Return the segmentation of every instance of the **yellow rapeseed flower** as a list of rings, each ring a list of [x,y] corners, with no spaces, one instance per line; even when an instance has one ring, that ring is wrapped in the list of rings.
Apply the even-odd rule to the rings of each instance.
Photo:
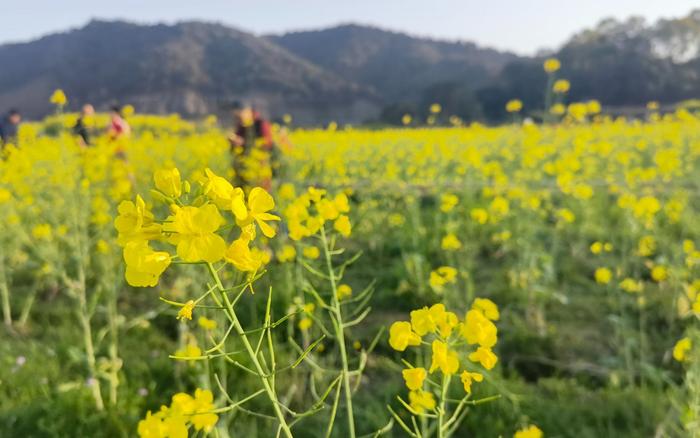
[[[390,336],[389,343],[392,348],[398,351],[404,351],[409,346],[418,346],[421,342],[421,337],[412,330],[411,323],[403,321],[398,321],[393,323],[390,329]]]
[[[692,342],[689,337],[685,337],[676,342],[673,349],[673,357],[676,361],[683,362],[688,360],[688,353],[692,347]]]
[[[195,306],[195,302],[193,300],[189,300],[182,306],[178,313],[177,318],[178,319],[185,319],[192,320],[192,314]]]
[[[405,369],[401,372],[405,381],[406,385],[409,390],[418,390],[422,388],[425,378],[426,380],[427,374],[425,368],[420,367]]]
[[[542,438],[543,434],[542,430],[535,425],[531,425],[527,427],[520,430],[515,433],[513,438]]]
[[[179,171],[177,168],[172,168],[168,169],[159,169],[154,172],[154,180],[156,188],[168,196],[174,198],[178,198],[181,194],[182,184]]]
[[[523,107],[523,102],[517,99],[512,99],[506,103],[506,111],[510,113],[517,113],[521,111]]]
[[[222,259],[226,250],[225,240],[215,232],[225,223],[216,206],[212,204],[206,204],[200,207],[187,206],[183,207],[173,206],[174,214],[168,217],[163,227],[163,231],[170,234],[169,241],[177,246],[177,254],[183,261],[190,262],[204,261],[213,263]]]
[[[553,87],[553,91],[556,93],[562,94],[567,93],[570,89],[570,83],[568,80],[564,79],[559,79],[554,83]]]
[[[448,344],[439,340],[434,340],[432,344],[432,361],[429,372],[432,373],[439,369],[444,375],[451,375],[456,373],[459,368],[459,361],[457,353],[449,348]]]
[[[339,300],[342,300],[351,297],[353,292],[351,287],[349,285],[345,284],[339,284],[337,288],[337,296]]]
[[[483,346],[478,348],[475,352],[469,354],[469,360],[475,362],[479,362],[485,369],[489,370],[493,368],[496,364],[499,358],[494,354],[490,348],[484,347]]]
[[[557,71],[561,68],[561,64],[559,60],[555,58],[549,58],[544,61],[543,67],[546,73],[553,73]]]
[[[66,105],[68,101],[67,97],[65,93],[62,89],[56,89],[53,93],[50,98],[50,103],[51,103],[60,107],[64,106]]]
[[[460,375],[460,379],[463,385],[464,389],[467,394],[471,394],[471,390],[472,382],[479,382],[483,381],[483,375],[479,373],[474,372],[470,372],[465,370]]]
[[[609,269],[605,267],[600,267],[595,270],[594,276],[596,282],[600,284],[607,284],[611,281],[612,277],[612,271]]]
[[[206,316],[200,316],[198,320],[198,322],[199,326],[206,330],[212,330],[216,329],[217,325],[217,321],[204,317]]]
[[[409,403],[411,407],[416,413],[420,414],[427,410],[434,410],[436,406],[436,402],[434,398],[433,394],[427,391],[419,390],[409,392]]]
[[[123,254],[126,265],[126,269],[125,276],[128,284],[138,287],[151,287],[157,284],[160,276],[170,264],[171,259],[169,254],[165,252],[157,252],[152,250],[146,241],[133,241],[126,244],[124,248]]]
[[[462,327],[462,334],[469,344],[477,344],[483,347],[491,348],[497,343],[497,326],[489,319],[488,319],[480,309],[473,309],[466,312],[465,321]]]

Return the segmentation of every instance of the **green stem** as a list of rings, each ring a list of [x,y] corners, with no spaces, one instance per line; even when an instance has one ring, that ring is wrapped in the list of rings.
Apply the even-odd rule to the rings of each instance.
[[[545,93],[545,105],[543,117],[543,122],[547,122],[551,121],[550,111],[552,104],[552,88],[554,83],[555,73],[548,73],[547,87]]]
[[[263,387],[269,398],[272,404],[275,414],[286,437],[293,438],[290,427],[288,425],[270,381],[267,371],[263,368],[240,322],[216,270],[211,263],[207,263],[208,270],[213,279],[222,298],[227,311],[226,313],[236,332],[239,336],[250,358],[254,365],[256,371],[260,377]]]
[[[4,262],[4,258],[0,258],[0,293],[2,301],[3,311],[3,318],[4,322],[8,327],[12,325],[11,308],[10,300],[9,295],[9,290],[7,284],[7,279]]]
[[[18,321],[18,325],[22,327],[26,325],[30,315],[31,309],[35,301],[37,293],[36,287],[31,290],[29,295],[24,302],[20,314]]]
[[[89,373],[92,380],[91,387],[97,410],[101,412],[104,408],[104,404],[101,392],[99,380],[96,371],[95,351],[92,337],[91,324],[87,303],[84,279],[81,268],[78,274],[82,280],[78,286],[79,313],[79,317],[83,333],[83,338],[88,368]]]
[[[438,438],[447,438],[446,430],[447,428],[445,424],[446,413],[446,409],[447,391],[448,390],[451,376],[443,374],[442,385],[441,390],[439,411],[438,412]]]
[[[338,341],[342,366],[342,376],[349,432],[349,438],[355,438],[355,429],[353,408],[352,401],[352,392],[350,384],[348,358],[346,349],[342,315],[340,303],[338,299],[336,280],[332,264],[330,250],[327,237],[325,231],[325,227],[321,227],[321,236],[324,249],[324,253],[330,281],[332,297],[332,310],[335,316],[334,322],[336,335]]]
[[[109,354],[111,363],[109,380],[110,384],[110,389],[109,398],[112,406],[116,406],[117,402],[119,379],[118,373],[120,368],[118,365],[119,361],[118,352],[118,318],[116,290],[110,290],[110,299],[108,305],[108,322],[110,335]]]

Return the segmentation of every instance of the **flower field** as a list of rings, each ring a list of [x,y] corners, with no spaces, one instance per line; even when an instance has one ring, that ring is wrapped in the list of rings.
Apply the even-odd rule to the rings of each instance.
[[[226,134],[212,118],[194,123],[175,116],[129,115],[133,136],[115,140],[101,135],[91,147],[82,147],[70,133],[76,115],[61,114],[21,126],[17,145],[6,145],[0,165],[0,299],[3,321],[0,346],[0,436],[49,437],[250,437],[470,436],[563,437],[700,436],[700,336],[697,325],[700,297],[700,117],[685,110],[660,115],[652,105],[643,121],[609,117],[589,103],[557,108],[557,120],[541,125],[519,122],[496,127],[441,123],[437,108],[432,125],[375,130],[333,126],[312,130],[276,125],[277,159],[258,149],[246,157],[247,187],[236,186]],[[105,125],[102,114],[93,123]]]

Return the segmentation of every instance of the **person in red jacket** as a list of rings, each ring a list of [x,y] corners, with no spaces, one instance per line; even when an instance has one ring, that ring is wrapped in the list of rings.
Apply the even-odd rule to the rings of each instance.
[[[234,132],[229,136],[229,140],[233,157],[233,165],[237,186],[245,186],[257,183],[267,190],[271,188],[272,171],[270,167],[274,152],[274,142],[271,125],[259,112],[251,106],[245,106],[235,102],[233,112],[235,125]]]

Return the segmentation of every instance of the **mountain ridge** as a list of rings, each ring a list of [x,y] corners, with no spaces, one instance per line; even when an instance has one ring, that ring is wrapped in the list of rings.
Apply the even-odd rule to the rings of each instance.
[[[113,103],[132,104],[141,112],[167,113],[177,112],[191,118],[213,113],[228,117],[225,108],[233,101],[250,101],[274,119],[290,112],[299,124],[320,124],[334,120],[345,124],[375,121],[398,123],[403,112],[425,117],[429,103],[440,102],[446,112],[470,120],[498,121],[505,118],[504,103],[513,97],[523,100],[527,113],[542,107],[546,77],[541,67],[543,56],[525,57],[463,41],[426,38],[378,27],[350,23],[314,30],[302,30],[274,35],[256,35],[224,24],[193,20],[169,24],[141,24],[120,20],[93,20],[81,27],[48,35],[35,40],[0,45],[0,111],[17,106],[29,117],[40,117],[53,111],[47,100],[53,89],[62,88],[68,94],[70,111],[89,101],[102,110]],[[625,21],[603,20],[598,26],[575,33],[573,37],[550,55],[560,57],[564,66],[558,76],[572,80],[570,100],[598,99],[605,105],[641,105],[648,100],[673,101],[700,96],[700,10],[694,10],[685,17],[650,24],[633,17]]]

